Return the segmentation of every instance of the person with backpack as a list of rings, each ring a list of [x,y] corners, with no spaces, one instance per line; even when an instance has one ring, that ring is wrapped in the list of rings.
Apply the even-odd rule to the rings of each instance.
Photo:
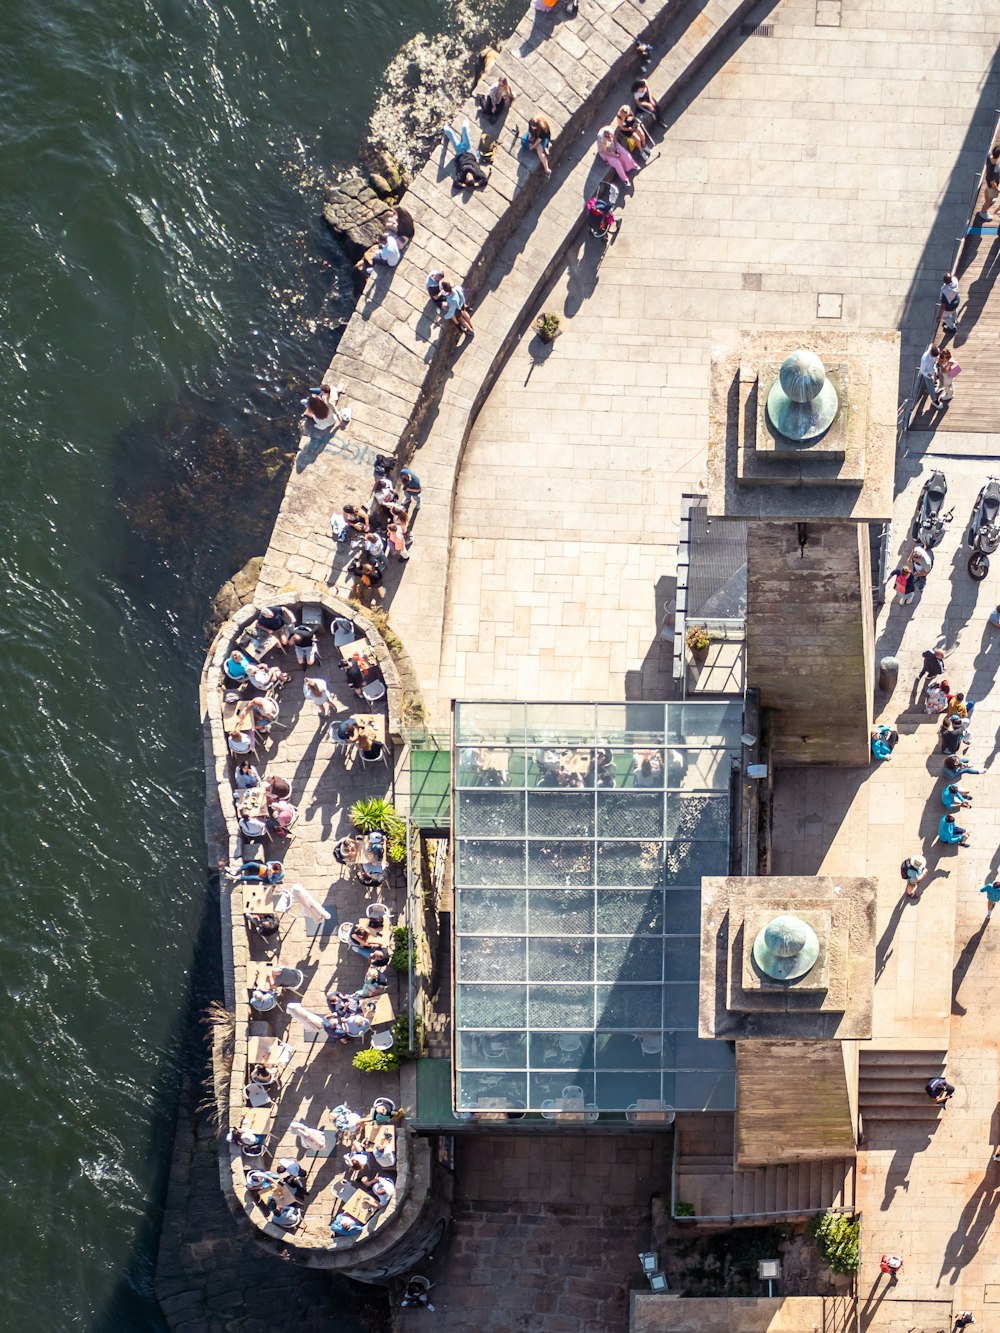
[[[901,876],[906,882],[906,895],[912,897],[917,896],[917,887],[927,875],[927,859],[920,855],[905,858],[900,867]]]
[[[938,1076],[930,1079],[925,1086],[926,1093],[936,1104],[946,1107],[948,1101],[954,1094],[956,1089],[942,1077]]]

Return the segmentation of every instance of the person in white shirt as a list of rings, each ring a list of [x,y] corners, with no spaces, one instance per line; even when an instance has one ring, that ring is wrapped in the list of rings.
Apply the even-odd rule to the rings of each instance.
[[[364,270],[365,278],[374,276],[374,265],[379,264],[392,269],[398,265],[401,255],[399,243],[395,234],[391,232],[382,232],[379,237],[377,242],[366,250],[364,256],[354,267]]]
[[[329,690],[326,680],[318,677],[306,677],[303,684],[303,697],[316,705],[321,719],[329,713],[332,713],[334,708],[334,700]]]
[[[945,272],[939,297],[940,305],[940,316],[942,320],[943,332],[948,333],[955,333],[957,326],[957,315],[961,297],[958,283],[953,274]]]
[[[936,344],[931,343],[922,355],[919,365],[919,371],[924,383],[924,387],[934,407],[940,406],[937,372],[940,349]]]

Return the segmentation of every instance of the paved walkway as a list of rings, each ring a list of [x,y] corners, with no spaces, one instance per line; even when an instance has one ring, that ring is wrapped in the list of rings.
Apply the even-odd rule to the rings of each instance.
[[[887,0],[843,0],[824,21],[814,0],[784,0],[759,17],[774,25],[772,37],[730,38],[714,77],[698,82],[624,202],[622,235],[602,255],[598,242],[584,236],[540,308],[560,313],[563,331],[544,360],[528,335],[516,347],[478,419],[463,462],[456,495],[441,676],[435,685],[430,657],[417,655],[429,697],[560,697],[664,696],[669,662],[657,645],[664,603],[672,596],[681,494],[703,482],[708,424],[709,367],[714,332],[741,326],[811,328],[833,310],[844,327],[905,328],[901,379],[905,396],[945,265],[950,264],[972,181],[992,132],[996,96],[981,85],[995,53],[998,21],[988,0],[961,0],[949,10],[947,77],[927,40],[935,5]],[[408,643],[421,631],[401,604],[393,617]]]

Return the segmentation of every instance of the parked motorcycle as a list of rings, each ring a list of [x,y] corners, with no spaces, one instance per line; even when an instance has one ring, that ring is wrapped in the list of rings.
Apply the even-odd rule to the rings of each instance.
[[[968,535],[968,543],[973,552],[968,562],[968,573],[977,581],[984,579],[989,571],[989,556],[1000,547],[1000,480],[990,475],[978,495],[973,510]]]
[[[947,482],[942,472],[936,470],[931,475],[923,487],[913,527],[913,538],[919,544],[931,549],[940,544],[944,534],[945,525],[953,520],[953,510],[945,513],[943,508],[947,492]]]

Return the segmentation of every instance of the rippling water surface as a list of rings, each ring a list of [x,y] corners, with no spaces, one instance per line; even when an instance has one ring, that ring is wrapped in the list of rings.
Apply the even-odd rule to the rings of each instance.
[[[196,687],[206,606],[222,579],[262,545],[281,486],[274,459],[303,380],[325,364],[351,300],[343,262],[318,220],[321,176],[353,159],[384,63],[412,33],[444,22],[444,0],[231,0],[101,0],[101,4],[54,0],[5,10],[0,89],[0,290],[3,576],[0,737],[5,805],[0,844],[5,881],[0,920],[0,975],[6,998],[0,1041],[0,1121],[3,1127],[4,1328],[63,1330],[114,1326],[128,1331],[161,1327],[150,1292],[158,1213],[170,1145],[181,1047],[193,983],[211,995],[216,959],[195,949],[207,902],[202,833],[203,776]]]

